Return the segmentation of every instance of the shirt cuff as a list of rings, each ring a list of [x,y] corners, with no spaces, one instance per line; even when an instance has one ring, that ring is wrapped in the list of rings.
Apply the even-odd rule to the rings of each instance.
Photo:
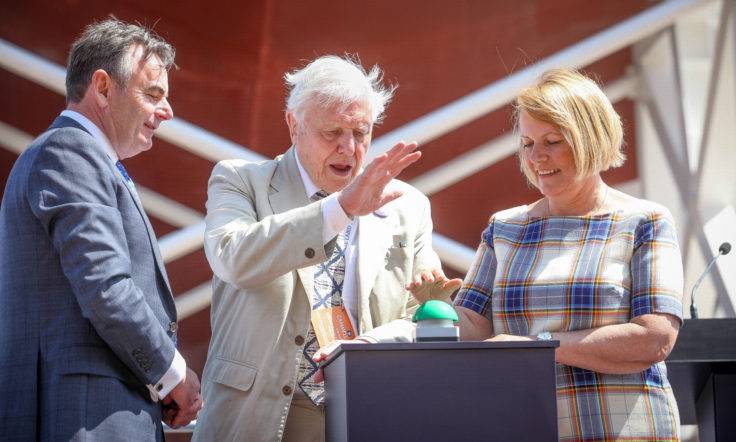
[[[151,399],[155,402],[163,399],[185,378],[186,372],[186,362],[179,352],[175,349],[175,354],[171,365],[168,370],[158,382],[154,385],[147,384],[147,387],[151,395]]]
[[[408,320],[398,319],[382,325],[360,335],[359,338],[361,338],[372,343],[408,343],[413,342],[415,334],[416,325]]]
[[[322,200],[322,207],[323,227],[322,231],[323,237],[323,244],[326,244],[333,239],[350,224],[351,220],[340,205],[337,198],[340,193],[333,193]]]

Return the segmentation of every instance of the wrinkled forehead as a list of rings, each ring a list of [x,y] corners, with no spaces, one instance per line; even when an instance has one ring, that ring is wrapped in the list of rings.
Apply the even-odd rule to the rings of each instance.
[[[362,101],[343,102],[335,101],[332,102],[324,100],[313,99],[307,107],[305,116],[311,120],[317,120],[324,123],[351,126],[366,126],[370,127],[372,125],[370,105],[366,102]]]

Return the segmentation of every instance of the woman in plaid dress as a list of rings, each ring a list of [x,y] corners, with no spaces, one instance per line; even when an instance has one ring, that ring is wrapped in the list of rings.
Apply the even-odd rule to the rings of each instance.
[[[536,84],[521,92],[516,102],[517,130],[520,138],[519,155],[522,171],[544,197],[534,203],[494,213],[485,229],[473,264],[464,282],[426,273],[416,276],[408,288],[421,300],[439,287],[446,297],[461,285],[453,304],[459,313],[461,339],[496,341],[554,339],[561,343],[556,351],[559,440],[611,441],[615,440],[679,441],[679,414],[663,362],[674,345],[682,318],[682,263],[672,216],[665,207],[611,189],[601,180],[600,172],[623,164],[621,121],[607,98],[593,81],[573,70],[558,69],[545,72]]]

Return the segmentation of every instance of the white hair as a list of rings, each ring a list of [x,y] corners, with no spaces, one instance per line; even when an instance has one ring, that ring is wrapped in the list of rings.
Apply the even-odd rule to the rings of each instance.
[[[312,101],[323,107],[329,107],[336,104],[349,105],[356,102],[368,103],[371,111],[371,121],[375,124],[381,121],[385,108],[392,97],[396,86],[385,87],[382,83],[383,74],[380,68],[375,64],[367,74],[358,61],[347,55],[343,58],[333,55],[327,55],[316,59],[303,68],[285,74],[284,78],[289,92],[286,103],[286,110],[293,113],[297,119],[301,121],[307,104]]]

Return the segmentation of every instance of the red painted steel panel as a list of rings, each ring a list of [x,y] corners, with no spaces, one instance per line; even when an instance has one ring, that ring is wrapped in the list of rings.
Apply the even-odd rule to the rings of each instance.
[[[308,2],[264,0],[241,3],[185,1],[169,4],[137,0],[102,2],[69,0],[51,3],[35,0],[0,4],[0,37],[63,65],[70,44],[85,24],[113,13],[121,19],[151,24],[177,47],[178,70],[171,73],[171,100],[176,115],[271,157],[288,148],[289,139],[283,116],[284,98],[283,73],[316,56],[329,53],[358,53],[365,65],[379,64],[386,70],[386,80],[400,85],[383,125],[376,128],[376,137],[599,31],[652,5],[653,1],[593,2],[586,0],[459,1],[435,2],[416,0],[370,2],[314,0]],[[535,200],[539,194],[527,186],[513,156],[431,197],[436,230],[475,248],[488,216],[495,210]],[[141,184],[204,213],[206,182],[213,164],[158,140],[153,150],[128,161],[130,174]],[[63,97],[0,69],[0,120],[33,135],[43,130],[63,107]],[[511,129],[511,107],[505,107],[421,147],[425,157],[402,176],[408,180]],[[209,338],[208,309],[182,322],[182,352],[200,374]],[[175,292],[181,293],[207,281],[211,273],[201,250],[167,265]],[[626,123],[628,163],[622,168],[605,175],[612,183],[636,178],[633,106],[625,101],[616,105]],[[631,60],[628,49],[592,65],[588,70],[605,82],[620,77]],[[15,155],[0,148],[0,183],[3,187]],[[153,219],[159,237],[174,228]]]

